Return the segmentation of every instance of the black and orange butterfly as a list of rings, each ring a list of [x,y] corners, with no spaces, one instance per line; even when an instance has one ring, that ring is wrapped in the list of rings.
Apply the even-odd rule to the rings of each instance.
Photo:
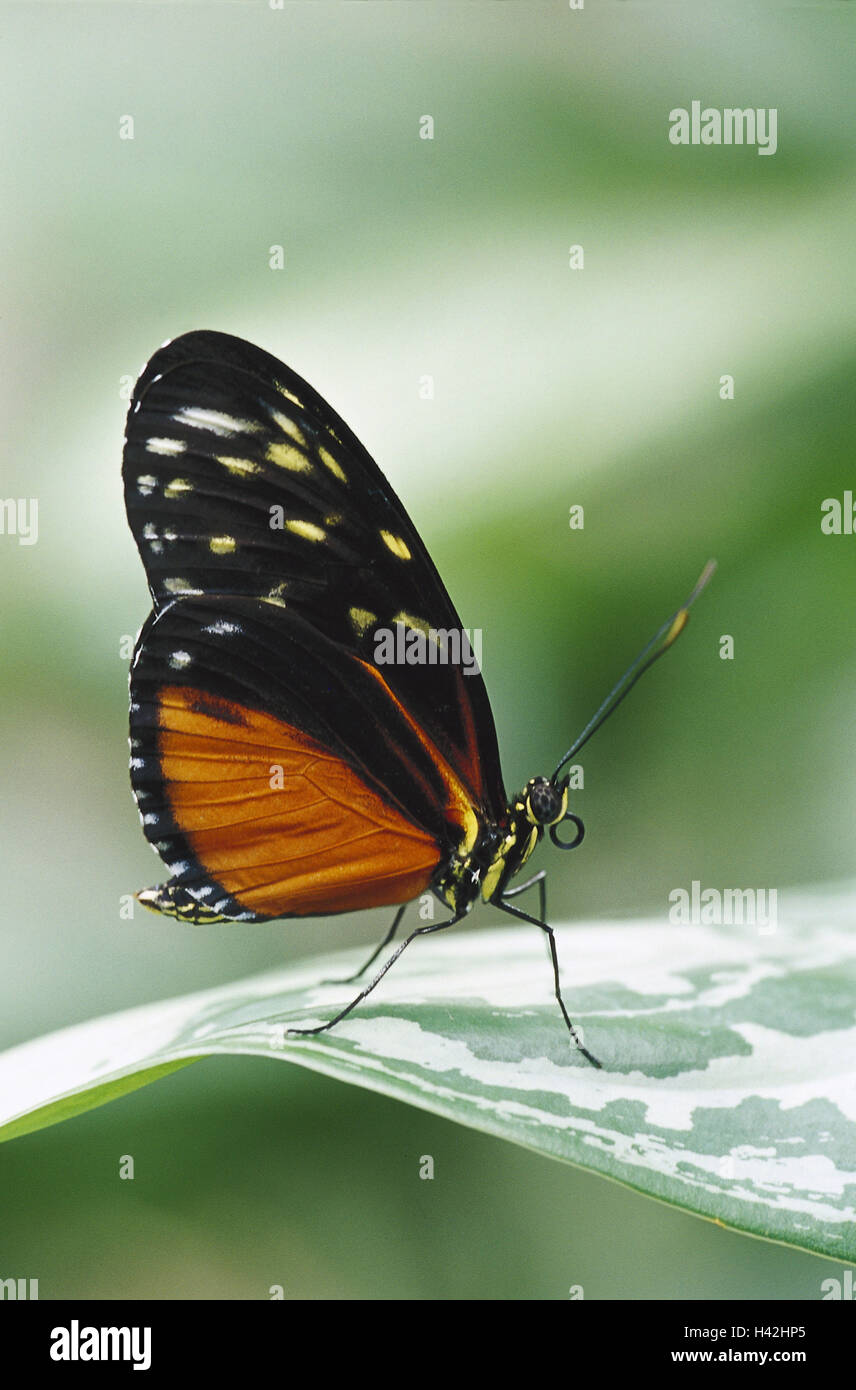
[[[592,1064],[601,1065],[583,1045],[563,1003],[554,935],[546,920],[544,870],[514,888],[510,885],[548,827],[555,844],[572,849],[583,839],[583,822],[568,809],[567,763],[683,628],[689,604],[710,575],[709,565],[689,599],[653,638],[549,777],[534,777],[510,802],[504,790],[494,723],[484,681],[471,662],[440,659],[440,635],[462,634],[460,619],[407,513],[373,460],[343,421],[307,383],[267,352],[230,335],[199,330],[180,337],[157,350],[137,382],[128,416],[123,472],[128,519],[146,570],[154,607],[135,644],[130,683],[131,780],[145,833],[173,875],[167,883],[136,895],[146,907],[190,923],[253,922],[398,904],[393,925],[356,980],[392,940],[408,903],[430,889],[451,913],[446,920],[417,927],[394,952],[369,986],[327,1023],[291,1033],[320,1033],[350,1013],[415,937],[459,923],[479,897],[547,933],[557,999],[572,1039]],[[378,662],[377,633],[403,635],[404,661]],[[509,900],[537,883],[541,916],[527,914]],[[556,828],[567,819],[576,829],[571,841],[560,840]]]

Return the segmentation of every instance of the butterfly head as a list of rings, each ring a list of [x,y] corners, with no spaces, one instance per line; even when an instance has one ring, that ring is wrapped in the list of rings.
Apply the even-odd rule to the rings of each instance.
[[[528,821],[532,826],[547,827],[558,823],[566,814],[568,796],[567,781],[556,783],[545,777],[535,777],[528,782],[520,798]]]
[[[536,777],[529,781],[518,799],[518,804],[522,810],[528,823],[536,829],[539,838],[545,828],[549,828],[551,840],[558,848],[567,849],[576,848],[582,841],[585,831],[581,819],[568,810],[568,791],[569,777],[559,778]],[[573,840],[567,842],[558,837],[558,825],[565,820],[569,820],[576,826],[577,834]]]

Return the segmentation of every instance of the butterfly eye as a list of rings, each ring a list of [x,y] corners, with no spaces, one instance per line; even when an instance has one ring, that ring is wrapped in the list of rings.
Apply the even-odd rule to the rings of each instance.
[[[567,789],[555,786],[548,778],[534,778],[529,784],[526,792],[525,807],[527,818],[532,824],[542,826],[551,826],[562,819],[567,805]]]

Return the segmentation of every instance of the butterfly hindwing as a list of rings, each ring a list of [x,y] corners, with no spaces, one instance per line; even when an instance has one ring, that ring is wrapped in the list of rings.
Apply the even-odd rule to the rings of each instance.
[[[377,630],[461,631],[460,619],[407,513],[370,456],[342,420],[308,384],[272,356],[239,339],[213,332],[193,332],[171,342],[155,354],[138,381],[129,415],[123,472],[129,520],[145,566],[156,614],[173,601],[217,594],[224,605],[231,598],[260,600],[272,613],[299,619],[330,644],[332,666],[344,669],[349,660],[375,666]],[[391,697],[404,709],[465,786],[478,812],[496,819],[506,804],[491,710],[481,674],[439,662],[435,664],[391,664],[380,668]]]
[[[138,641],[131,674],[132,780],[145,832],[174,875],[158,906],[195,920],[252,919],[343,911],[410,900],[428,887],[435,871],[452,850],[470,846],[478,830],[468,793],[455,772],[400,703],[378,670],[355,658],[343,663],[340,650],[298,616],[260,601],[227,596],[175,599],[149,620]]]

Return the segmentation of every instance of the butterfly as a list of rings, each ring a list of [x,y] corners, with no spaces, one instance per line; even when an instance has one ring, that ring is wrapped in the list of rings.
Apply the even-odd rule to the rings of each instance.
[[[351,980],[360,979],[395,936],[408,903],[428,892],[440,900],[449,916],[417,927],[394,950],[369,985],[325,1024],[289,1033],[321,1033],[343,1019],[372,990],[413,938],[452,927],[482,898],[547,934],[556,999],[574,1044],[596,1066],[563,1002],[554,932],[546,920],[545,872],[513,884],[546,831],[565,850],[581,843],[584,823],[568,806],[568,762],[683,629],[689,605],[710,577],[709,564],[686,603],[659,629],[550,776],[535,776],[510,800],[504,789],[494,722],[484,682],[455,608],[417,531],[382,472],[345,423],[316,391],[278,359],[238,337],[195,330],[157,350],[136,383],[127,419],[123,472],[127,517],[147,575],[153,608],[136,641],[130,673],[131,781],[145,835],[170,870],[169,881],[136,894],[143,906],[187,923],[257,922],[395,905],[395,918],[381,944]],[[510,901],[536,885],[540,893],[538,917]],[[562,822],[574,826],[572,839],[559,837]]]

